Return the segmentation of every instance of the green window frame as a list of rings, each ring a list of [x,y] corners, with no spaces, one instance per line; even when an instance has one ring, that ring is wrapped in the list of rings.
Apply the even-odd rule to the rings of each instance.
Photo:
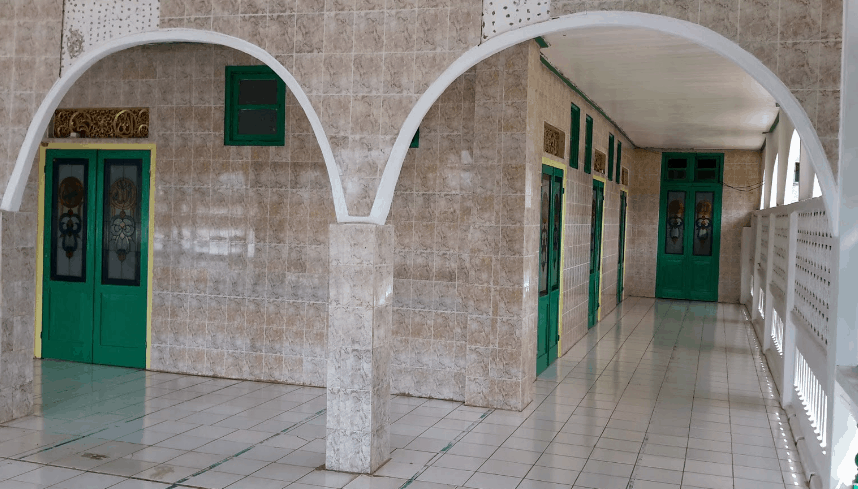
[[[662,162],[662,182],[709,183],[723,184],[724,153],[663,153]]]
[[[585,122],[586,126],[585,141],[585,156],[584,169],[585,173],[591,173],[592,160],[593,156],[593,118],[587,114]]]
[[[226,66],[224,126],[224,145],[231,146],[285,146],[285,109],[286,91],[285,84],[275,72],[267,66]],[[241,82],[248,80],[277,80],[277,90],[275,103],[259,104],[240,104],[240,94]],[[273,134],[239,134],[239,117],[242,110],[274,110],[276,127]]]
[[[574,104],[571,104],[570,117],[570,122],[569,145],[570,150],[569,157],[569,166],[576,169],[579,168],[579,155],[580,133],[580,108]]]
[[[607,169],[607,180],[610,181],[613,174],[614,164],[614,154],[615,138],[613,134],[609,133],[608,142],[608,153],[607,160],[608,158]]]
[[[419,126],[415,133],[410,144],[409,148],[419,148],[420,135],[420,131]]]
[[[622,153],[622,145],[621,141],[617,141],[616,156],[616,182],[621,184],[621,171],[622,167],[621,163]]]

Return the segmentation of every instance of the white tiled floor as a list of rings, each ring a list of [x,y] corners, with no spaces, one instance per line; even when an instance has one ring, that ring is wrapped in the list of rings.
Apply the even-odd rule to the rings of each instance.
[[[392,459],[372,477],[321,471],[324,464],[325,389],[187,376],[51,361],[36,361],[37,414],[0,425],[0,489],[130,489],[179,487],[281,489],[343,488],[360,489],[442,489],[460,486],[477,489],[535,489],[768,488],[804,487],[792,439],[782,428],[785,418],[760,355],[757,342],[740,306],[631,298],[625,302],[536,380],[536,400],[522,413],[468,407],[456,402],[397,397],[392,400]]]

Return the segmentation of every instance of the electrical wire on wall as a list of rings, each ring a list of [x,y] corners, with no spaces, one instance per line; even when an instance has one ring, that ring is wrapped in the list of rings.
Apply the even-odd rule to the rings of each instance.
[[[765,186],[763,181],[753,184],[740,186],[736,186],[730,185],[725,182],[719,182],[724,186],[737,191],[744,192],[752,192],[757,190]],[[641,150],[660,155],[667,150],[655,148],[637,148],[637,150]],[[703,150],[685,149],[676,151],[687,152],[698,152]]]
[[[749,192],[757,190],[763,187],[764,183],[765,182],[761,182],[745,186],[733,186],[726,183],[722,181],[722,185],[731,189],[743,192]]]

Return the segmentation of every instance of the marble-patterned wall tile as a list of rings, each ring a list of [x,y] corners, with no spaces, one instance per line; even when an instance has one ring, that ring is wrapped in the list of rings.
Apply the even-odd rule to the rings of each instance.
[[[0,195],[4,191],[32,117],[47,92],[58,77],[60,68],[60,44],[63,10],[63,3],[50,0],[36,0],[5,5],[0,18],[0,27],[3,31],[0,41],[0,128]],[[0,421],[5,422],[31,413],[33,401],[33,368],[32,357],[34,337],[35,284],[33,280],[37,256],[36,243],[38,184],[38,165],[34,164],[27,182],[20,211],[15,213],[0,212],[0,249],[2,253],[0,264],[0,282],[2,286],[0,317],[4,338],[0,349]]]
[[[371,2],[272,2],[216,2],[217,6],[199,5],[178,0],[162,0],[160,28],[197,26],[236,36],[265,48],[288,68],[307,92],[331,141],[341,169],[348,208],[353,215],[368,215],[380,177],[402,122],[426,87],[456,58],[466,50],[479,44],[482,2],[478,0],[422,4]],[[357,95],[378,95],[384,124],[373,125],[371,134],[365,124],[354,124],[355,105],[360,104]],[[353,138],[359,135],[379,136],[359,144]],[[372,164],[354,164],[361,161]]]
[[[0,296],[1,317],[3,334],[0,343],[0,408],[0,419],[4,422],[30,414],[33,406],[33,367],[32,356],[34,339],[35,305],[35,285],[34,280],[38,255],[36,248],[37,210],[31,199],[27,201],[20,212],[0,212],[0,248],[2,255],[0,262],[0,282],[2,289]],[[38,165],[34,165],[27,183],[26,199],[37,194],[38,182]]]
[[[327,346],[327,408],[326,467],[330,470],[365,473],[373,473],[390,455],[389,425],[391,337],[393,314],[392,298],[394,227],[365,224],[330,224],[330,244],[329,336]]]
[[[4,5],[3,12],[0,16],[0,27],[3,31],[0,41],[0,108],[0,196],[4,192],[32,117],[48,91],[59,76],[61,52],[60,48],[63,12],[63,3],[52,0],[34,0],[29,2],[15,2]]]

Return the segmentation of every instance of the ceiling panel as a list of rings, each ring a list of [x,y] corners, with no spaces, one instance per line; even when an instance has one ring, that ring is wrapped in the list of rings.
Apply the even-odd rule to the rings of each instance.
[[[707,49],[691,42],[648,29],[628,28],[592,28],[544,36],[550,47],[542,49],[543,55],[559,70],[604,110],[640,147],[690,149],[760,149],[764,140],[763,133],[771,127],[778,113],[774,99],[764,88],[734,63]]]

